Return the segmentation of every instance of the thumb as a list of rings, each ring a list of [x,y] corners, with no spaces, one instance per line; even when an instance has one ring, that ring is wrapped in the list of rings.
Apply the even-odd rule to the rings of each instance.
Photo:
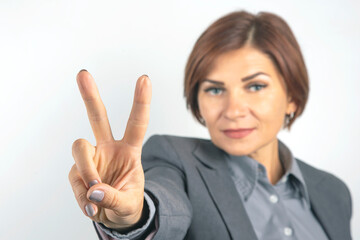
[[[130,191],[123,192],[118,190],[107,184],[103,183],[99,183],[91,187],[87,193],[87,198],[92,202],[98,206],[104,208],[112,210],[121,217],[126,217],[130,215],[138,214],[138,212],[142,210],[144,196],[140,196],[140,194]]]

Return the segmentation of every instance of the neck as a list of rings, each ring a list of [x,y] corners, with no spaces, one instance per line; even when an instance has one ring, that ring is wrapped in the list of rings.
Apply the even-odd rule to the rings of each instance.
[[[248,156],[252,158],[263,164],[266,169],[267,175],[268,178],[270,183],[274,185],[278,182],[285,173],[285,172],[280,161],[278,149],[278,141],[276,137],[272,142],[259,149],[255,152]]]

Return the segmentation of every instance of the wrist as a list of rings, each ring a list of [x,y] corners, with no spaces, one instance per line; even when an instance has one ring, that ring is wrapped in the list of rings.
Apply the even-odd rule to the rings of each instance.
[[[143,203],[142,210],[137,213],[133,218],[134,220],[129,222],[133,222],[133,224],[125,225],[120,226],[122,227],[108,227],[120,233],[121,234],[129,232],[135,229],[140,228],[144,225],[145,225],[150,213],[149,208],[145,200]]]

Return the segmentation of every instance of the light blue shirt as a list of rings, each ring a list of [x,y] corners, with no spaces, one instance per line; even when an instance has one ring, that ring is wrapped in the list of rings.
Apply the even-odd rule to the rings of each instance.
[[[312,212],[308,193],[306,185],[296,160],[288,148],[278,139],[279,157],[285,173],[281,179],[274,185],[269,182],[265,167],[257,161],[247,156],[237,156],[227,155],[226,159],[229,167],[230,174],[235,184],[237,190],[244,204],[247,213],[257,236],[259,240],[272,239],[277,240],[296,239],[300,240],[305,239],[328,240],[327,236],[316,218]]]

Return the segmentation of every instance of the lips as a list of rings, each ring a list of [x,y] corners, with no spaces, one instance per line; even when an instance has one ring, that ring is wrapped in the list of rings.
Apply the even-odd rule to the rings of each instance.
[[[223,131],[226,136],[230,138],[234,138],[238,139],[239,138],[243,138],[250,134],[254,129],[255,128],[246,128],[248,129],[243,128],[241,129],[228,129]]]

